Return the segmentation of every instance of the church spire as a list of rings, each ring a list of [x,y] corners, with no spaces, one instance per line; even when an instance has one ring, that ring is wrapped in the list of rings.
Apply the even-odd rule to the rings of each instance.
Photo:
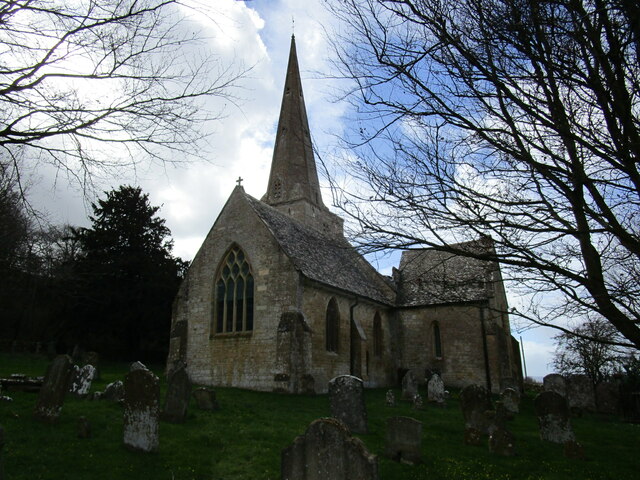
[[[268,188],[263,200],[267,203],[274,206],[286,203],[305,201],[316,207],[324,208],[320,191],[318,178],[309,130],[296,51],[295,38],[292,34],[289,59],[272,162]]]

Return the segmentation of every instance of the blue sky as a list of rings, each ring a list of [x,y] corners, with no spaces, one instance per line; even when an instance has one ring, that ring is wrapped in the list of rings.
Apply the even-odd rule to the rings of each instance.
[[[337,83],[325,77],[331,74],[329,50],[324,31],[338,26],[324,8],[322,0],[250,0],[217,0],[211,8],[207,2],[194,0],[192,4],[191,27],[200,31],[207,41],[203,48],[205,54],[218,55],[221,63],[252,67],[250,74],[242,82],[237,104],[209,104],[209,108],[226,112],[224,120],[210,125],[209,149],[202,154],[208,161],[180,165],[150,166],[121,172],[118,176],[100,179],[98,192],[125,184],[140,185],[150,196],[153,205],[163,205],[159,213],[166,219],[175,241],[174,253],[185,259],[193,257],[235,185],[237,177],[242,177],[245,190],[258,199],[265,193],[286,68],[291,34],[295,34],[307,109],[315,147],[325,159],[336,142],[334,138],[344,132],[346,105],[333,101]],[[90,200],[51,169],[39,165],[37,172],[32,172],[30,197],[35,207],[46,213],[51,222],[58,224],[87,225]],[[529,376],[542,376],[549,372],[548,364],[551,360],[553,330],[540,328],[517,331],[518,324],[512,320],[512,330],[517,339],[522,336]],[[398,260],[397,255],[372,259],[374,265],[386,274]],[[325,203],[330,204],[329,192],[325,191]],[[510,297],[512,305],[522,300]]]

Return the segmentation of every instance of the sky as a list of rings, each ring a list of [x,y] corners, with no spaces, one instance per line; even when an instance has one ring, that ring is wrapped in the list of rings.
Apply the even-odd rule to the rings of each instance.
[[[239,66],[252,67],[250,73],[242,80],[236,105],[227,103],[223,120],[210,125],[209,149],[203,155],[207,161],[175,165],[143,165],[99,181],[97,192],[107,191],[124,184],[140,186],[149,196],[151,204],[161,206],[159,213],[171,230],[174,241],[174,254],[186,260],[193,258],[239,178],[246,192],[259,199],[266,190],[291,36],[295,35],[307,110],[314,144],[320,155],[332,148],[345,125],[343,116],[347,107],[334,99],[338,84],[326,78],[331,74],[330,52],[324,31],[338,26],[323,6],[323,0],[217,0],[210,11],[207,2],[193,0],[190,18],[207,39],[207,49],[220,57],[221,62]],[[95,197],[87,197],[52,168],[40,166],[32,175],[29,196],[31,203],[54,224],[89,225],[90,203]],[[551,372],[550,364],[554,348],[551,338],[556,332],[550,329],[536,328],[519,332],[512,319],[512,332],[517,339],[522,337],[528,376],[540,377]],[[390,258],[372,259],[375,266],[386,274],[399,257],[393,254]],[[324,198],[326,204],[330,203],[329,193],[325,189]],[[520,300],[509,298],[512,303]]]

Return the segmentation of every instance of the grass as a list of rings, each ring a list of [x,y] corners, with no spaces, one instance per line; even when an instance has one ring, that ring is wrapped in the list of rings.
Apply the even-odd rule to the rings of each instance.
[[[57,425],[47,425],[34,421],[31,416],[36,399],[35,393],[9,392],[15,401],[10,403],[0,402],[0,424],[5,429],[4,465],[6,478],[14,479],[168,479],[279,479],[280,452],[316,418],[330,415],[327,396],[293,396],[219,388],[216,393],[222,410],[215,412],[198,411],[191,403],[186,425],[176,425],[160,422],[160,450],[155,454],[131,453],[122,447],[122,407],[114,403],[67,398]],[[540,442],[530,395],[524,398],[519,416],[508,425],[516,437],[518,457],[506,458],[491,455],[486,447],[470,447],[463,444],[463,422],[456,394],[445,409],[427,406],[424,411],[414,411],[405,403],[393,408],[385,406],[385,389],[366,391],[370,433],[359,436],[372,452],[379,454],[379,470],[381,479],[606,479],[630,479],[638,477],[640,426],[621,423],[613,418],[589,414],[572,420],[577,439],[584,445],[587,461],[569,460],[563,457],[561,446]],[[386,419],[397,415],[413,416],[423,422],[423,464],[416,466],[399,464],[382,457]],[[0,354],[0,376],[18,373],[42,376],[47,366],[43,358]],[[101,381],[94,383],[92,390],[103,390],[107,383],[124,377],[128,364],[103,365]],[[76,437],[78,416],[88,417],[94,434],[89,440]]]

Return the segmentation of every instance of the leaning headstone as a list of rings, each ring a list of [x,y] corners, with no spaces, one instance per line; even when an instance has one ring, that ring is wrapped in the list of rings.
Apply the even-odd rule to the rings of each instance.
[[[95,368],[91,365],[85,365],[77,371],[74,374],[69,391],[72,395],[83,398],[87,396],[91,387],[95,374]]]
[[[360,439],[352,437],[347,427],[341,422],[333,418],[323,418],[311,422],[304,435],[298,436],[291,445],[282,451],[281,460],[281,480],[378,480],[378,474],[377,457],[369,452]]]
[[[620,399],[620,388],[618,383],[614,382],[603,382],[598,384],[595,391],[596,393],[596,401],[597,411],[600,413],[611,414],[615,414],[619,411]]]
[[[441,378],[438,374],[433,374],[428,382],[427,389],[427,398],[428,402],[434,404],[438,406],[444,406],[446,402],[445,397],[445,387],[444,383]]]
[[[534,400],[534,406],[539,425],[540,439],[555,443],[563,444],[568,441],[575,441],[575,436],[570,424],[570,411],[566,399],[558,393],[550,391],[544,391],[536,396]]]
[[[214,390],[210,388],[200,387],[194,390],[193,395],[195,399],[197,408],[201,410],[214,411],[221,409],[216,398],[216,394]]]
[[[402,380],[402,399],[412,401],[418,392],[418,382],[417,378],[412,370],[407,371]]]
[[[520,395],[515,389],[511,388],[506,388],[501,392],[500,396],[500,400],[507,414],[512,417],[519,413]]]
[[[78,417],[77,430],[77,437],[82,439],[91,438],[91,426],[87,418],[83,416]]]
[[[139,361],[136,361],[130,364],[129,372],[130,371],[131,372],[137,370],[148,370],[148,369],[143,363]]]
[[[423,410],[424,406],[423,400],[421,395],[417,393],[414,397],[412,404],[412,408],[416,410]]]
[[[34,417],[39,420],[50,423],[56,422],[60,415],[65,396],[68,390],[70,379],[72,372],[72,363],[71,358],[67,355],[58,355],[49,366],[43,383],[39,393],[37,402],[34,413]]]
[[[354,433],[368,434],[366,405],[365,405],[363,384],[362,380],[356,377],[348,375],[343,375],[334,378],[329,383],[329,392],[330,408],[332,416],[340,420]]]
[[[566,398],[567,396],[567,387],[565,378],[559,374],[547,374],[543,379],[543,387],[544,391],[550,391],[555,392],[562,396]]]
[[[167,393],[165,399],[164,407],[162,413],[162,419],[171,423],[184,423],[186,420],[187,410],[191,394],[191,383],[185,368],[186,367],[182,366],[173,372],[168,381]]]
[[[118,380],[117,381],[110,383],[106,386],[104,391],[100,397],[101,399],[119,402],[124,400],[124,385],[122,381]]]
[[[489,448],[490,452],[497,455],[510,457],[516,455],[515,446],[515,438],[512,433],[505,429],[501,428],[497,428],[489,435]]]
[[[483,386],[475,385],[468,385],[460,392],[460,404],[465,422],[465,428],[478,431],[485,435],[489,433],[489,426],[492,423],[485,412],[493,410],[491,404],[487,391]]]
[[[385,456],[395,461],[413,465],[421,463],[422,426],[422,422],[409,417],[398,416],[387,419],[387,426],[385,440]]]
[[[394,392],[392,390],[388,390],[385,396],[385,400],[386,406],[393,407],[397,406],[396,405],[396,401]]]
[[[567,392],[567,399],[569,403],[569,408],[573,410],[593,412],[596,410],[595,399],[595,392],[593,384],[587,375],[571,375],[566,378]]]
[[[159,444],[158,422],[159,412],[159,379],[151,371],[144,369],[139,369],[128,373],[125,378],[124,385],[124,425],[123,440],[125,447],[134,450],[146,452],[156,451]]]

